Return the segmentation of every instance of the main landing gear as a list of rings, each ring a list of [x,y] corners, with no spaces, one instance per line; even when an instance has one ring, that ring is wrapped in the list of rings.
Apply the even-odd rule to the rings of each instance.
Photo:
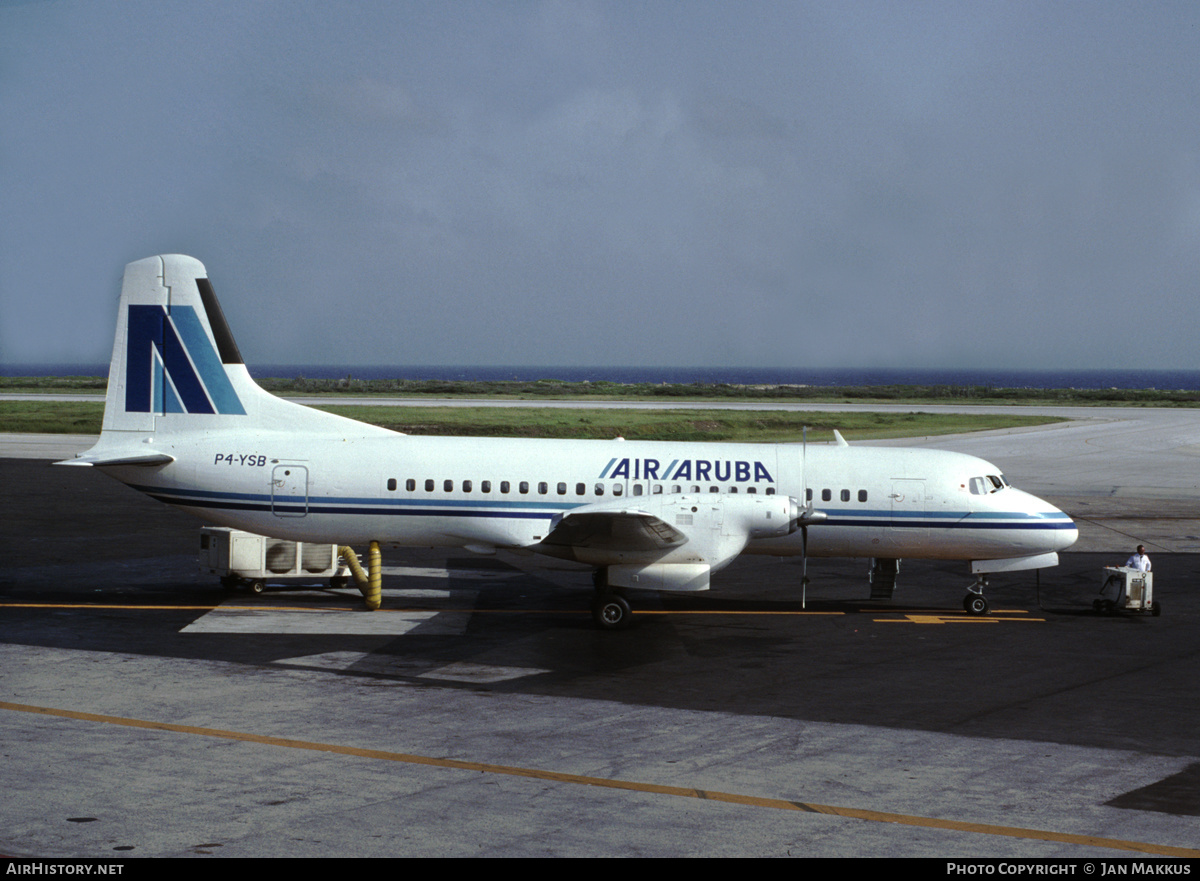
[[[988,614],[990,608],[987,600],[983,595],[983,591],[987,586],[987,580],[985,575],[980,575],[977,581],[967,588],[968,592],[963,600],[963,608],[969,614],[980,616]]]
[[[608,586],[605,569],[597,569],[593,574],[593,582],[595,589],[595,598],[592,605],[593,619],[597,626],[605,630],[619,630],[627,628],[631,624],[632,612],[631,607],[624,594]]]

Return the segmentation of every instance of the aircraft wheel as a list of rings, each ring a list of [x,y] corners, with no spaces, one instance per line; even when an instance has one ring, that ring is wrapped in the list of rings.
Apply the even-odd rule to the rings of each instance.
[[[978,595],[968,595],[964,604],[966,611],[970,614],[979,616],[986,615],[989,610],[989,605],[985,597]]]
[[[632,614],[631,607],[625,598],[615,593],[608,592],[600,595],[593,605],[592,610],[594,620],[599,627],[606,630],[617,630],[624,629],[629,626]]]
[[[262,594],[265,589],[265,585],[263,581],[259,580],[255,580],[250,583],[249,588],[252,593],[257,594]]]

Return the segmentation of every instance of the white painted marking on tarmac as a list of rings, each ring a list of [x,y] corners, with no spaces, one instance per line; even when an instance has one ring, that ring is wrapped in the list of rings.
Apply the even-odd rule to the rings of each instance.
[[[293,666],[300,666],[312,668],[343,671],[364,663],[373,657],[370,653],[354,652],[332,652],[320,654],[283,659],[278,660],[275,663]]]
[[[484,665],[461,662],[452,664],[421,674],[419,678],[474,683],[491,683],[510,680],[550,672],[544,669]]]
[[[550,672],[543,669],[487,665],[463,662],[434,667],[427,661],[377,654],[356,652],[332,652],[315,655],[283,659],[275,663],[312,668],[343,671],[352,669],[360,673],[407,675],[425,679],[481,684],[507,681]]]
[[[385,600],[390,599],[399,601],[415,599],[430,599],[447,600],[453,596],[462,596],[461,592],[452,593],[449,589],[417,588],[406,588],[402,589],[386,588],[381,591]],[[356,588],[345,588],[331,591],[353,602],[360,602],[363,594]],[[477,591],[470,591],[467,593],[472,603],[477,595]]]
[[[524,573],[517,571],[494,569],[454,569],[426,567],[384,566],[380,569],[383,575],[394,575],[408,577],[439,578],[462,580],[489,580],[510,578]]]
[[[319,590],[319,596],[325,599],[332,593],[345,600],[346,608],[329,609],[315,603],[312,592],[301,585],[289,590],[271,590],[254,597],[234,596],[182,629],[182,633],[306,634],[402,636],[406,635],[458,636],[464,634],[478,597],[478,590],[452,590],[448,588],[387,588],[382,591],[383,608],[371,613],[362,607],[362,593],[355,587]],[[405,608],[429,600],[437,601],[439,609]]]
[[[374,612],[360,611],[312,611],[305,609],[273,609],[249,608],[230,605],[215,609],[183,628],[182,633],[209,633],[339,635],[370,635],[397,636],[410,634],[440,636],[464,634],[470,618],[470,611],[423,611],[382,609]]]

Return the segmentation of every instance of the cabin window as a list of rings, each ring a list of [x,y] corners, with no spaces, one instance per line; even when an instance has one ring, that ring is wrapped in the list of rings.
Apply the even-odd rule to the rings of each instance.
[[[868,491],[864,489],[860,489],[858,492],[858,502],[864,503],[868,501]]]
[[[416,480],[411,478],[406,480],[406,489],[409,493],[415,491],[416,487]]]
[[[757,494],[757,488],[752,486],[751,487],[747,487],[747,494]]]
[[[462,491],[466,493],[472,492],[473,484],[472,480],[464,480],[462,484]]]
[[[543,495],[548,493],[548,483],[543,481],[538,483],[538,493]]]
[[[567,492],[567,484],[564,482],[559,482],[557,485],[557,493],[560,495],[565,495]]]
[[[487,480],[481,481],[481,491],[484,493],[491,493],[491,481]]]
[[[813,499],[813,490],[809,487],[806,491],[806,501],[810,503]]]
[[[682,487],[679,485],[672,485],[670,492],[673,494],[678,494],[682,492]]]
[[[603,496],[605,492],[603,484],[597,483],[594,488],[594,492],[596,496]]]
[[[613,493],[615,496],[619,496],[623,494],[624,485],[617,483],[619,484],[613,484]]]
[[[652,494],[663,494],[663,486],[660,484],[654,484],[652,488]]]
[[[500,492],[506,494],[510,492],[510,481],[502,481],[500,484]]]
[[[395,478],[391,478],[387,480],[387,489],[390,491],[395,491],[397,488],[397,482]]]
[[[831,501],[832,497],[831,489],[823,489],[821,495],[822,501]]]
[[[575,489],[575,495],[584,495],[586,492],[586,485],[583,483],[577,483]]]
[[[728,490],[730,494],[737,494],[738,490],[737,486],[730,486]]]
[[[435,483],[433,479],[426,479],[424,486],[426,492],[434,492]]]
[[[448,493],[453,492],[453,481],[448,479],[444,480],[443,487],[444,492]]]
[[[765,495],[774,495],[776,492],[774,487],[768,487],[765,491]],[[809,500],[811,500],[811,493],[809,496]]]
[[[519,484],[519,492],[522,494],[528,494],[529,490],[529,481],[521,481]]]
[[[842,489],[840,493],[840,500],[843,502],[849,502],[851,497],[850,490],[846,489]]]
[[[710,485],[709,490],[710,493],[717,493],[721,490],[720,489],[719,487],[714,485]]]

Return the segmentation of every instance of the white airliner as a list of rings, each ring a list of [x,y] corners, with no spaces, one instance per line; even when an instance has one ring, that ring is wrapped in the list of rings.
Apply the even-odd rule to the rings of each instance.
[[[967,611],[984,615],[986,573],[1048,567],[1077,539],[1077,527],[1064,512],[1007,484],[998,468],[976,457],[944,451],[850,447],[839,436],[837,445],[413,437],[287,402],[260,389],[246,369],[200,261],[167,254],[136,261],[125,269],[101,438],[90,451],[63,464],[95,466],[136,489],[212,522],[278,538],[321,543],[459,547],[484,554],[510,548],[573,560],[595,567],[597,596],[592,612],[601,627],[623,627],[630,616],[626,590],[695,591],[709,589],[711,576],[742,553],[872,558],[873,596],[891,596],[900,557],[969,561],[977,579],[963,600]],[[372,581],[378,585],[378,553],[373,553]]]

